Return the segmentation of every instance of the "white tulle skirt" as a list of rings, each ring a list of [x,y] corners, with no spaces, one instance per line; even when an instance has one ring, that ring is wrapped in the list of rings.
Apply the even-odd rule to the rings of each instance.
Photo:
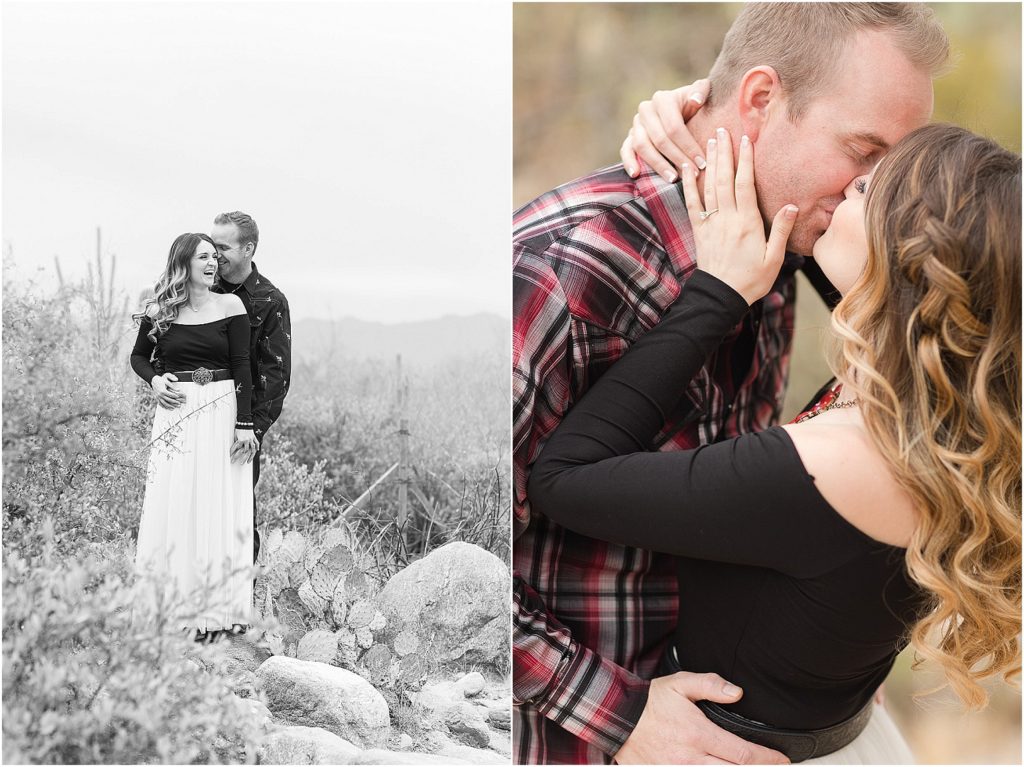
[[[871,718],[866,728],[853,742],[835,752],[822,757],[807,760],[801,764],[825,764],[848,765],[887,764],[893,765],[916,764],[912,752],[885,708],[881,705],[875,704]]]
[[[175,384],[186,396],[185,404],[171,411],[157,406],[152,433],[153,443],[149,460],[143,510],[138,537],[136,564],[138,570],[156,575],[160,586],[176,593],[174,619],[182,627],[205,631],[251,624],[252,606],[253,509],[252,464],[230,463],[230,448],[233,443],[236,408],[233,380],[205,384],[183,383]]]

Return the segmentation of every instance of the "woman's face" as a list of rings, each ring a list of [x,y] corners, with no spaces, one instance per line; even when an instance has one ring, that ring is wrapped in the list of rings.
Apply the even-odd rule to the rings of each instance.
[[[866,264],[868,249],[865,225],[865,196],[872,174],[856,178],[844,191],[845,199],[836,208],[828,228],[813,246],[813,257],[825,274],[840,293],[845,295],[858,279]]]
[[[218,257],[216,249],[211,243],[200,241],[189,264],[189,281],[192,286],[209,288],[213,285],[217,274],[218,264]]]

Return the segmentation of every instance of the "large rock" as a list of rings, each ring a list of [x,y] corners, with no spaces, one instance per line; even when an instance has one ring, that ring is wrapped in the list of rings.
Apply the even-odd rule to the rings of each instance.
[[[451,765],[472,764],[475,763],[449,756],[420,753],[393,751],[378,749],[372,749],[361,753],[350,763],[354,765],[404,765],[437,764]],[[502,762],[507,764],[507,759]]]
[[[475,671],[467,674],[457,681],[455,685],[462,693],[467,698],[474,697],[480,694],[485,688],[486,680],[480,672]]]
[[[290,726],[281,729],[270,735],[259,752],[259,763],[264,764],[288,764],[303,765],[326,764],[351,764],[361,751],[358,747],[333,733],[321,728],[301,726]]]
[[[439,714],[443,717],[446,712],[455,705],[464,701],[464,695],[457,687],[455,681],[445,680],[426,685],[419,692],[411,691],[406,695],[419,707],[434,714]]]
[[[480,765],[489,764],[509,764],[510,747],[503,747],[487,749],[470,747],[456,742],[441,732],[433,731],[425,735],[423,739],[423,746],[427,751],[436,756]]]
[[[257,687],[266,694],[270,710],[277,717],[290,724],[321,727],[364,748],[381,747],[386,741],[389,729],[390,714],[386,701],[369,683],[357,674],[322,663],[299,660],[283,656],[274,656],[263,663],[256,672]]]
[[[457,760],[476,765],[508,765],[510,760],[510,752],[506,750],[504,754],[489,750],[460,745],[454,745],[438,755],[448,759]]]
[[[490,734],[490,749],[501,754],[508,760],[511,756],[512,745],[511,742],[511,733],[508,731],[492,730]]]
[[[260,665],[273,655],[270,649],[263,644],[250,641],[245,634],[240,637],[232,637],[218,644],[227,662],[227,670],[230,675],[243,671],[255,672]]]
[[[511,730],[511,711],[507,708],[489,708],[487,715],[487,722],[494,728],[507,731]]]
[[[479,707],[465,704],[456,704],[446,711],[444,723],[455,739],[464,745],[479,749],[485,749],[489,747],[490,741],[490,731],[484,720],[485,715],[483,710]]]
[[[254,697],[245,697],[234,694],[232,695],[258,724],[261,730],[268,731],[275,728],[269,708],[263,703]]]
[[[251,697],[255,687],[255,670],[273,654],[264,644],[258,644],[247,639],[247,634],[220,643],[220,648],[225,660],[225,670],[228,681],[234,692],[243,697]]]
[[[402,570],[387,582],[378,597],[378,602],[387,619],[387,635],[392,642],[404,631],[411,631],[419,637],[419,652],[444,664],[474,663],[500,665],[507,662],[510,625],[509,601],[510,571],[499,558],[472,544],[455,542],[440,548]]]

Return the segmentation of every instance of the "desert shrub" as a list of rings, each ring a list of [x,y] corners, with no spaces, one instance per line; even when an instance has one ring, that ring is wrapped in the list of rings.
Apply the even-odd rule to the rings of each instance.
[[[199,647],[175,627],[177,606],[174,596],[157,584],[132,578],[129,554],[122,548],[94,544],[82,558],[69,560],[58,553],[53,526],[47,519],[31,535],[40,538],[29,557],[7,549],[3,565],[3,760],[8,763],[196,763],[253,762],[262,734],[246,702],[230,693],[219,646]]]
[[[166,596],[143,610],[130,562],[141,513],[154,398],[128,367],[128,353],[136,333],[123,300],[103,280],[90,277],[77,283],[41,286],[4,281],[3,338],[4,761],[36,762],[190,762],[241,761],[253,758],[258,736],[225,680],[217,647],[198,649],[169,624],[174,601]],[[283,416],[266,441],[258,497],[268,573],[256,580],[260,627],[273,651],[328,662],[356,671],[379,687],[397,711],[431,669],[411,637],[388,637],[371,598],[385,581],[411,561],[454,539],[478,544],[508,561],[509,499],[507,366],[495,360],[455,360],[430,370],[407,370],[410,462],[424,501],[410,495],[410,519],[398,524],[396,474],[355,507],[351,504],[399,458],[399,380],[392,366],[376,361],[327,360],[315,365],[297,364]],[[132,606],[150,625],[144,632],[132,620]],[[199,658],[206,674],[185,658]]]
[[[335,481],[329,475],[326,459],[319,459],[309,464],[299,461],[288,437],[282,437],[275,440],[273,448],[262,461],[258,496],[261,512],[258,519],[261,530],[283,527],[305,531],[321,529],[337,518],[341,510],[339,502],[332,497],[331,490]]]
[[[293,462],[321,467],[325,477],[324,499],[330,506],[313,505],[315,513],[329,512],[332,521],[342,510],[372,551],[376,569],[384,578],[443,544],[458,540],[478,545],[509,561],[510,468],[508,459],[509,409],[507,358],[497,352],[474,358],[452,358],[425,369],[405,367],[399,379],[394,366],[380,360],[328,359],[317,365],[299,363],[293,376],[293,388],[275,439],[286,443]],[[411,478],[420,494],[410,493],[409,518],[399,526],[397,473],[354,508],[348,507],[400,457],[400,388],[406,384]],[[315,529],[298,514],[287,524],[293,529],[308,531]]]
[[[153,399],[128,378],[125,342],[131,331],[126,315],[95,322],[96,298],[88,296],[88,283],[45,292],[34,286],[4,285],[3,320],[3,385],[4,541],[36,528],[43,517],[49,514],[55,526],[57,545],[74,548],[82,542],[123,540],[137,528],[144,480],[145,452]],[[110,325],[120,325],[120,337]]]
[[[329,359],[317,364],[297,362],[293,371],[291,389],[285,404],[285,414],[272,431],[273,446],[280,440],[287,441],[297,461],[308,464],[323,461],[327,476],[331,481],[329,498],[342,504],[353,500],[397,459],[398,412],[395,406],[394,369],[375,360],[348,361]]]
[[[410,495],[409,519],[398,529],[397,473],[347,514],[367,541],[376,543],[376,569],[392,573],[436,547],[456,539],[476,543],[508,561],[509,500],[507,360],[499,353],[471,359],[451,359],[424,370],[406,367],[401,379],[385,361],[330,359],[313,364],[297,362],[283,416],[267,439],[260,490],[260,524],[313,532],[334,520],[400,457],[398,389],[408,381],[409,446],[413,480],[421,495]],[[56,524],[58,545],[85,540],[128,540],[136,534],[141,506],[149,430],[155,405],[151,392],[128,368],[127,355],[136,332],[123,302],[109,288],[92,278],[54,287],[5,283],[3,311],[3,377],[4,533],[17,534],[49,512]]]

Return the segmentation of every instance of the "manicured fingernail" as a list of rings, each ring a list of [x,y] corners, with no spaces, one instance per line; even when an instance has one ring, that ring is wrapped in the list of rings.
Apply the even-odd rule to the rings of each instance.
[[[745,147],[749,145],[749,138],[746,134],[741,137],[741,146]]]
[[[793,219],[797,216],[798,210],[797,206],[790,205],[786,207],[785,215],[787,219]]]
[[[685,172],[689,170],[690,166],[689,164],[685,162],[681,164],[681,169],[684,173]]]
[[[692,101],[699,105],[704,103],[704,97],[699,93],[694,93],[688,98]]]
[[[693,159],[698,169],[704,170],[707,164],[704,158],[698,155],[698,156]]]
[[[671,170],[666,170],[663,174],[663,178],[669,183],[674,183],[677,179],[675,172]]]
[[[707,145],[709,155],[715,148],[716,144],[716,140],[712,138],[708,140]]]
[[[723,694],[730,697],[734,697],[739,695],[741,691],[740,688],[730,683],[724,683],[722,690]]]
[[[635,167],[631,165],[625,165],[625,169],[627,173],[630,177],[634,177],[637,172]]]
[[[723,138],[725,134],[725,129],[721,127],[720,127],[716,129],[716,132],[719,137],[719,138]]]

